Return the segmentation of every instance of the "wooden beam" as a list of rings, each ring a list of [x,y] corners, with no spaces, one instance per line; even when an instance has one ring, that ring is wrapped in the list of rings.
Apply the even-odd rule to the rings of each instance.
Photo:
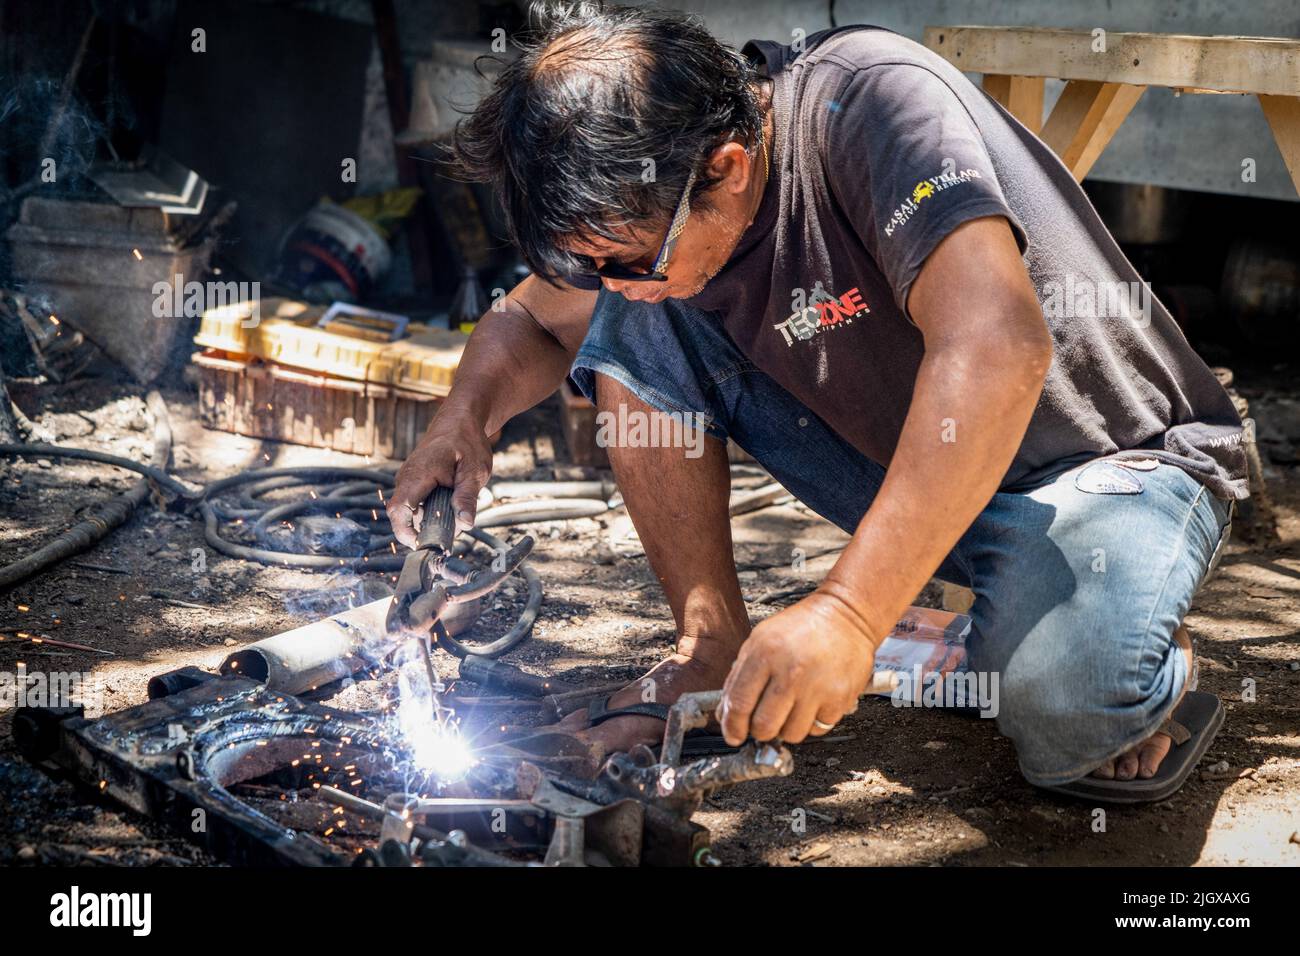
[[[1072,80],[1066,86],[1042,129],[1041,138],[1061,159],[1078,181],[1084,178],[1144,91],[1145,87],[1114,83]]]
[[[1040,132],[1043,121],[1043,111],[1045,79],[1041,77],[1034,77],[986,74],[983,79],[983,89],[1027,128],[1036,134]]]
[[[1300,193],[1300,96],[1287,96],[1259,95],[1259,100],[1298,193]]]
[[[1044,28],[955,26],[925,28],[923,42],[963,71],[1006,75],[1047,77],[1121,83],[1132,86],[1153,86],[1289,96],[1300,95],[1300,39],[1107,32],[1094,36],[1091,31]]]

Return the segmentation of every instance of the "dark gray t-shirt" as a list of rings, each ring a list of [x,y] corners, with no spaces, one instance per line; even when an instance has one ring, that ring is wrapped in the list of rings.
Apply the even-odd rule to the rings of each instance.
[[[1078,461],[1132,449],[1180,466],[1224,499],[1247,496],[1241,422],[1225,392],[1112,239],[1077,183],[1053,153],[945,60],[906,38],[881,29],[854,27],[809,37],[803,51],[760,41],[746,47],[774,80],[775,137],[771,147],[772,176],[758,214],[726,266],[689,305],[714,312],[742,352],[867,456],[888,465],[907,413],[923,349],[922,335],[905,313],[906,297],[925,259],[944,237],[968,220],[997,214],[1011,222],[1054,339],[1054,358],[1038,405],[1002,489],[1027,489]]]

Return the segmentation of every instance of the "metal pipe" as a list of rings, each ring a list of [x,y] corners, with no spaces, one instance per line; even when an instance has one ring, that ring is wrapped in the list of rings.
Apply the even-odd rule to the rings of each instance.
[[[603,500],[581,498],[563,499],[558,498],[513,502],[492,507],[478,514],[475,521],[475,528],[487,528],[541,521],[560,520],[596,516],[609,510],[609,504]]]
[[[384,806],[327,785],[321,785],[317,791],[321,796],[333,801],[361,816],[382,823],[388,814]],[[411,833],[422,840],[446,840],[447,835],[430,827],[416,824]]]
[[[483,687],[532,696],[539,699],[551,693],[571,691],[577,689],[566,682],[529,674],[510,664],[486,658],[475,653],[461,658],[458,677],[478,684]]]
[[[383,806],[330,786],[322,785],[317,792],[323,797],[335,801],[357,814],[382,823],[387,813]],[[518,867],[529,866],[457,840],[456,845],[468,865]],[[415,824],[412,828],[412,835],[425,843],[443,843],[452,842],[452,835],[435,829],[425,824]]]
[[[753,490],[736,495],[729,504],[729,515],[736,516],[761,509],[788,499],[793,499],[793,495],[778,483],[772,483]]]
[[[793,756],[787,748],[779,744],[751,742],[735,753],[703,758],[680,769],[673,779],[671,794],[676,799],[692,799],[703,796],[714,790],[744,782],[776,776],[788,776],[793,770]]]
[[[150,678],[147,684],[147,695],[150,700],[162,698],[191,688],[211,680],[216,679],[216,675],[193,666],[187,666]]]
[[[500,481],[488,486],[494,500],[529,497],[607,499],[616,491],[615,482],[607,480],[577,480],[575,481]]]
[[[682,694],[669,709],[665,727],[660,759],[661,764],[675,768],[680,762],[686,731],[706,726],[710,715],[719,708],[724,691],[715,690]]]
[[[223,675],[235,674],[262,681],[271,689],[285,694],[298,694],[337,681],[382,661],[411,636],[408,632],[388,632],[385,617],[393,599],[386,597],[259,641],[229,655],[219,668]],[[441,622],[456,633],[466,630],[478,617],[480,601],[449,606]]]

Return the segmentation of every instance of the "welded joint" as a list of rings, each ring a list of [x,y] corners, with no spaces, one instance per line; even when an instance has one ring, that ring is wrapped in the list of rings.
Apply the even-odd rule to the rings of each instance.
[[[683,694],[669,709],[659,762],[673,768],[680,764],[685,735],[690,730],[707,726],[710,717],[720,706],[723,691],[719,690]]]
[[[414,811],[420,799],[414,795],[403,793],[388,795],[383,804],[384,811],[378,843],[381,847],[386,841],[391,840],[408,847],[414,836],[415,822]]]

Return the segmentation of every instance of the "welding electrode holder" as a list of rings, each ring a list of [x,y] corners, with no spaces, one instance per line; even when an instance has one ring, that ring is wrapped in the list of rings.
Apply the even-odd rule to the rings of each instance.
[[[451,488],[436,488],[425,505],[425,519],[417,539],[417,547],[404,561],[386,623],[390,631],[412,630],[423,631],[438,627],[438,621],[447,606],[481,598],[502,584],[519,566],[531,552],[535,541],[531,536],[525,536],[509,548],[487,533],[473,527],[467,531],[469,536],[496,550],[491,569],[475,568],[462,576],[452,573],[447,565],[455,535],[455,524],[451,501]],[[486,656],[495,656],[517,643],[531,625],[532,617],[526,613],[505,645],[494,642],[478,652]],[[456,645],[443,630],[438,628],[439,644],[461,657],[471,652],[467,649]],[[535,576],[525,570],[525,580],[536,581]],[[530,582],[530,594],[536,588]]]
[[[421,529],[417,537],[417,550],[429,550],[445,555],[451,552],[456,532],[454,510],[452,500],[453,488],[438,485],[430,494],[424,503]]]
[[[453,488],[437,485],[424,502],[421,527],[418,532],[416,546],[404,561],[397,584],[394,598],[387,617],[387,625],[390,631],[419,625],[421,616],[428,616],[431,623],[446,601],[435,599],[428,610],[435,612],[430,615],[414,615],[412,605],[417,599],[436,588],[433,579],[439,568],[435,566],[450,555],[455,536],[455,517],[452,501]]]

